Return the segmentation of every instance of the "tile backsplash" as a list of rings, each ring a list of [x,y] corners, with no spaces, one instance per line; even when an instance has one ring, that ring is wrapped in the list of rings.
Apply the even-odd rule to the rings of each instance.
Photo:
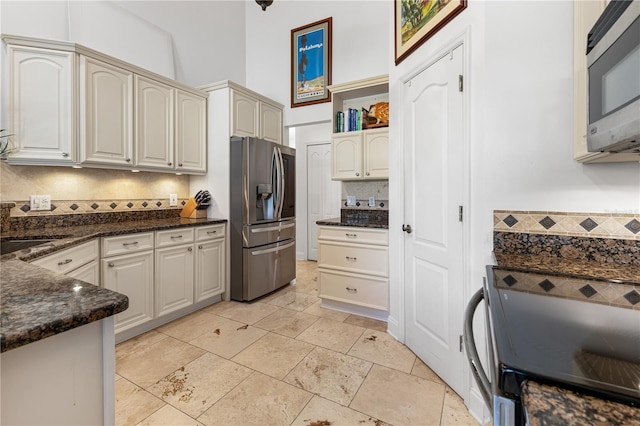
[[[620,239],[640,240],[640,215],[636,214],[555,212],[494,210],[494,231],[533,234]]]
[[[51,200],[51,211],[31,211],[29,201],[15,201],[15,207],[11,208],[10,213],[10,217],[45,216],[83,214],[113,212],[146,211],[168,209],[173,209],[184,206],[188,199],[178,199],[178,206],[169,206],[169,200],[165,198],[161,199],[150,199],[114,199],[92,200]]]

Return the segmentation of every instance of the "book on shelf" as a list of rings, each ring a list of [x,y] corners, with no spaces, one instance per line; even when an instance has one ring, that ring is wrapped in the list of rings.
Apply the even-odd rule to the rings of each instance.
[[[363,126],[366,115],[364,111],[360,109],[353,108],[349,108],[345,111],[337,111],[335,119],[335,132],[337,133],[357,131],[361,130],[367,126]]]

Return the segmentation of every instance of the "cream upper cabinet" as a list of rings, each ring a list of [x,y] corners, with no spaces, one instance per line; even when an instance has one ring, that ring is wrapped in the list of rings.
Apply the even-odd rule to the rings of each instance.
[[[205,174],[207,169],[207,96],[204,92],[77,44],[8,35],[2,35],[8,54],[7,80],[11,115],[9,121],[15,149],[8,159],[8,164],[43,165],[80,165],[88,167],[195,174]]]
[[[256,137],[277,143],[282,143],[283,119],[282,107],[269,102],[264,98],[259,95],[242,88],[231,88],[231,135],[243,137]]]
[[[80,163],[96,163],[130,167],[133,163],[133,73],[124,69],[84,55],[80,55]]]
[[[207,169],[207,135],[206,112],[206,98],[192,94],[182,90],[176,89],[176,123],[175,146],[175,155],[176,161],[175,168],[176,172],[180,172],[205,173]]]
[[[333,119],[332,150],[332,180],[385,180],[389,178],[389,136],[388,127],[379,127],[383,124],[371,125],[361,124],[362,130],[347,131],[339,122],[338,115],[350,110],[356,111],[369,110],[370,106],[382,102],[388,102],[388,75],[376,77],[330,86],[332,94]]]
[[[622,162],[640,162],[640,154],[624,153],[588,152],[586,135],[588,118],[587,111],[587,62],[586,55],[587,37],[589,32],[609,2],[605,0],[593,0],[589,1],[573,1],[574,11],[574,137],[573,151],[575,160],[580,162],[589,163]]]
[[[9,115],[10,131],[15,151],[8,158],[9,163],[22,164],[71,165],[76,161],[75,100],[75,56],[73,52],[51,49],[44,49],[13,44],[12,40],[6,37],[9,67]]]
[[[388,156],[389,158],[388,128],[334,134],[332,138],[332,180],[388,179],[389,173]]]
[[[136,125],[135,138],[135,166],[174,170],[174,91],[172,87],[143,76],[135,75],[135,121]]]
[[[283,113],[282,109],[261,101],[260,106],[260,138],[276,143],[282,143],[283,121]]]
[[[362,137],[361,133],[350,132],[343,134],[337,134],[332,137],[332,179],[337,180],[345,180],[362,179]]]

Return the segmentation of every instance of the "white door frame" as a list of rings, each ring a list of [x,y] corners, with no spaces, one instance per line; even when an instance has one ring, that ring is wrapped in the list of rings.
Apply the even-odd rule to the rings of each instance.
[[[471,125],[469,111],[470,99],[470,36],[468,27],[464,32],[454,37],[441,49],[407,73],[401,76],[395,88],[400,94],[393,98],[400,114],[395,118],[399,124],[396,130],[400,136],[403,132],[404,112],[402,108],[404,99],[402,93],[404,84],[445,56],[458,46],[463,45],[463,72],[465,77],[463,94],[464,100],[464,107],[463,151],[465,152],[463,181],[465,185],[463,203],[466,210],[463,215],[463,297],[466,302],[472,294],[470,267],[471,237],[470,226],[471,218],[469,214],[471,210],[470,161],[470,129]],[[404,268],[405,253],[404,246],[405,242],[404,233],[400,230],[405,218],[403,182],[405,178],[403,164],[405,152],[404,144],[399,144],[391,155],[395,162],[398,172],[392,175],[402,179],[393,186],[397,195],[393,204],[396,214],[390,216],[390,247],[396,247],[390,254],[390,262],[398,265],[395,269],[396,278],[392,281],[392,285],[390,297],[397,299],[389,305],[397,308],[397,312],[390,312],[389,321],[389,333],[401,342],[405,342],[405,311],[404,295],[406,290]],[[470,407],[470,402],[475,405],[474,401],[469,401],[470,395],[471,378],[468,363],[464,363],[465,374],[463,375],[465,394],[460,395]],[[485,404],[480,397],[481,407]]]

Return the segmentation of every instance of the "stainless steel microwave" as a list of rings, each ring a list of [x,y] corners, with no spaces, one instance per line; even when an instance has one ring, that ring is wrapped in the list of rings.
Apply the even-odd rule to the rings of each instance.
[[[588,152],[640,152],[640,0],[612,0],[606,8],[589,33],[587,43],[588,93],[588,123],[587,138]]]

